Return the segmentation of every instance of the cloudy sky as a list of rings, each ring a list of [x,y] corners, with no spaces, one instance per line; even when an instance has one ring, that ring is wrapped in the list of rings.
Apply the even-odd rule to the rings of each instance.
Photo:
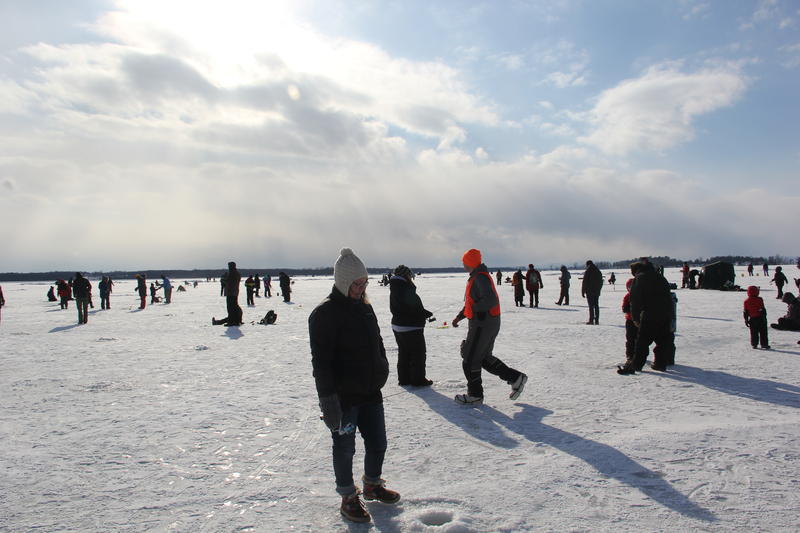
[[[489,265],[545,264],[663,254],[683,258],[728,254],[797,254],[800,215],[800,3],[794,1],[660,0],[354,1],[0,0],[0,271],[222,267],[233,258],[243,267],[311,267],[331,265],[342,246],[350,246],[370,265],[457,266],[464,249],[479,247]]]

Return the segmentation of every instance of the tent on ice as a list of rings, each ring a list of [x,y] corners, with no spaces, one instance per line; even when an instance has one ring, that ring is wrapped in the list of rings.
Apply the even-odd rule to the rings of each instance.
[[[733,288],[735,280],[735,275],[734,266],[730,263],[722,261],[703,266],[703,276],[701,288],[718,290],[729,289]]]

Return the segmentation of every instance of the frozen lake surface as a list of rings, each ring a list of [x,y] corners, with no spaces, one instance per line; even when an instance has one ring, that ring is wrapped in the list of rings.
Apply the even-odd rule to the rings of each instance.
[[[740,311],[746,293],[679,290],[676,366],[668,372],[618,376],[613,368],[624,359],[624,320],[620,308],[627,272],[617,271],[617,287],[602,290],[600,326],[585,326],[588,315],[575,270],[569,308],[553,305],[558,293],[557,271],[546,271],[539,309],[515,308],[510,285],[500,286],[504,320],[494,354],[531,377],[519,400],[508,400],[509,386],[485,372],[486,404],[475,409],[454,404],[452,397],[465,389],[458,352],[467,327],[437,329],[454,317],[462,304],[466,274],[428,275],[417,278],[418,294],[439,320],[426,329],[430,389],[400,388],[396,382],[396,346],[390,327],[388,292],[373,275],[368,292],[379,318],[392,372],[384,391],[389,444],[384,471],[389,486],[404,495],[398,506],[368,504],[374,523],[354,526],[340,518],[334,486],[328,433],[320,419],[310,362],[306,317],[332,287],[332,278],[296,278],[291,305],[278,298],[257,298],[255,308],[244,307],[246,324],[237,329],[211,325],[211,316],[225,316],[225,304],[215,281],[174,293],[173,302],[137,309],[133,280],[116,280],[111,310],[101,311],[95,281],[95,306],[86,325],[78,326],[74,302],[64,312],[44,298],[49,284],[3,283],[6,301],[0,325],[1,474],[0,527],[1,531],[209,531],[381,531],[385,532],[666,531],[797,531],[800,509],[800,333],[769,331],[772,351],[752,350]],[[739,285],[759,284],[772,322],[787,311],[765,277],[746,278],[737,266]],[[278,313],[277,325],[253,325],[271,308]],[[360,479],[363,446],[358,438],[355,474]],[[666,277],[679,283],[677,269],[669,269]],[[798,273],[794,266],[785,266],[790,279]]]

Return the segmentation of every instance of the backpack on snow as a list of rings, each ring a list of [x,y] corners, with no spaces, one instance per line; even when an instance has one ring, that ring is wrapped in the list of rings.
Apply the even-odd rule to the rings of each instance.
[[[263,319],[259,321],[259,324],[266,325],[270,325],[275,323],[277,319],[277,314],[273,311],[275,310],[269,310],[266,314]]]

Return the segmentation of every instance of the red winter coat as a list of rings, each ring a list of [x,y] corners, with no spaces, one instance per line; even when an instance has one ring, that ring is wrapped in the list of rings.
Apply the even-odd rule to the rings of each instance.
[[[763,300],[759,295],[759,288],[755,286],[750,286],[747,290],[748,297],[744,302],[744,313],[749,318],[756,318],[762,316],[765,312],[765,308]]]

